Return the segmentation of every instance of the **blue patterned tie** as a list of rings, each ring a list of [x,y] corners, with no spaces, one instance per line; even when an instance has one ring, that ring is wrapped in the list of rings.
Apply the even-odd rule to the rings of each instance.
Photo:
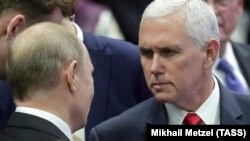
[[[221,59],[219,63],[217,68],[225,73],[226,77],[225,79],[225,83],[226,87],[234,91],[238,92],[242,94],[246,94],[248,93],[246,89],[244,88],[239,80],[235,75],[233,72],[233,68],[232,67],[225,59]]]

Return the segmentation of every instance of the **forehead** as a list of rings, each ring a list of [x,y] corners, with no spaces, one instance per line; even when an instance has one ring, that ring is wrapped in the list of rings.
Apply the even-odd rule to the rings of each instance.
[[[186,30],[186,26],[182,17],[178,14],[170,14],[172,15],[165,16],[160,18],[148,19],[143,20],[143,21],[140,28],[139,37],[139,45],[142,46],[152,46],[150,45],[158,46],[162,46],[162,44],[168,43],[175,44],[179,43],[181,41],[185,41],[188,36]]]
[[[143,34],[145,32],[149,31],[149,29],[151,30],[150,32],[154,31],[160,33],[167,31],[165,30],[176,32],[174,33],[182,32],[182,33],[186,32],[185,28],[184,17],[180,12],[178,12],[166,16],[153,18],[149,18],[143,19],[143,20],[140,27],[140,33],[138,34]],[[183,30],[178,30],[181,28]]]

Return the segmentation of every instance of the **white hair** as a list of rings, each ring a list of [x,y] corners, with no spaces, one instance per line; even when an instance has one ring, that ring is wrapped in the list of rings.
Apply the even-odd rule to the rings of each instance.
[[[219,33],[218,22],[215,13],[214,13],[212,8],[202,0],[155,0],[150,4],[148,5],[144,12],[142,16],[142,23],[144,19],[148,19],[159,18],[169,15],[175,12],[179,12],[184,16],[184,20],[186,27],[187,32],[188,34],[194,42],[197,47],[203,47],[206,42],[211,38],[216,38],[219,42]]]

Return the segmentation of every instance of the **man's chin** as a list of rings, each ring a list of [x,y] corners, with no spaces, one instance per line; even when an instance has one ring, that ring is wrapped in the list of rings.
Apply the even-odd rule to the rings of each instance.
[[[220,32],[220,43],[223,45],[225,45],[229,39],[224,33],[225,32],[221,33],[223,32]]]
[[[161,103],[165,103],[169,102],[171,98],[170,94],[163,93],[159,93],[155,95],[155,99],[159,102]]]

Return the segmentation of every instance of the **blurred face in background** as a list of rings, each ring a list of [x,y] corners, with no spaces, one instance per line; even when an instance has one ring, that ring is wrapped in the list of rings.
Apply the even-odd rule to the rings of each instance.
[[[236,26],[243,9],[243,0],[205,0],[213,9],[217,17],[218,21],[220,34],[221,44],[224,45],[228,41]]]

